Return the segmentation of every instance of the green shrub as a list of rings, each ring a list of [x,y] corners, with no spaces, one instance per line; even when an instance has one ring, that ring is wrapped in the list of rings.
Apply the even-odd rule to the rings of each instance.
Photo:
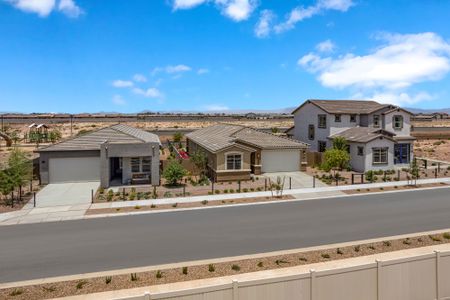
[[[165,198],[172,198],[172,193],[170,191],[166,191],[163,196]]]
[[[257,266],[260,268],[264,267],[263,266],[263,262],[258,262]]]
[[[114,193],[112,189],[110,189],[107,194],[107,200],[108,202],[112,201],[113,197],[114,197]]]
[[[156,278],[159,279],[161,279],[163,277],[163,273],[159,270],[157,270],[156,274]]]
[[[76,289],[82,289],[84,285],[88,284],[87,283],[87,281],[85,280],[80,280],[76,285]]]
[[[229,190],[228,192],[228,189],[226,189],[222,192],[224,192],[224,194],[228,194]]]
[[[234,189],[230,189],[230,193],[234,193],[236,191]]]
[[[137,281],[138,279],[137,274],[135,273],[131,273],[130,276],[131,281]]]
[[[128,199],[131,200],[135,200],[136,198],[136,193],[132,191],[130,194]]]
[[[443,234],[443,237],[446,239],[450,239],[450,233],[447,232]]]
[[[214,192],[210,191],[209,190],[208,195],[213,195],[213,193]]]
[[[22,289],[18,288],[20,289],[15,289],[9,293],[9,296],[13,296],[12,297],[21,295],[24,292],[23,289]]]
[[[104,192],[104,188],[102,187],[101,186],[98,190],[99,194],[103,194]]]
[[[249,191],[248,188],[243,188],[243,192],[246,193]]]
[[[361,245],[358,245],[354,247],[354,251],[356,252],[360,252],[361,247],[359,246]]]
[[[392,245],[390,241],[384,241],[383,244],[384,246],[389,247]]]
[[[429,235],[429,237],[432,241],[436,242],[440,242],[441,240],[441,238],[437,236],[433,235]]]
[[[200,203],[202,203],[202,205],[207,205],[208,204],[208,200],[204,200]]]
[[[211,272],[215,272],[215,268],[214,264],[209,264],[208,267],[208,271]]]
[[[137,209],[137,210],[141,208],[139,205],[137,205],[133,208],[136,209]]]
[[[215,194],[220,194],[221,191],[219,190],[215,190]]]
[[[182,269],[182,273],[183,275],[187,275],[188,273],[188,267],[183,267]]]
[[[105,284],[110,284],[112,280],[112,277],[111,276],[107,276],[106,278],[105,276]]]
[[[336,253],[340,255],[343,255],[344,254],[342,250],[339,248],[337,248]]]
[[[279,266],[282,264],[287,264],[290,262],[283,260],[276,260],[275,263]]]
[[[326,253],[323,253],[322,255],[321,253],[321,257],[325,259],[329,259],[330,257],[330,255]]]
[[[239,265],[233,264],[231,268],[232,270],[236,271],[240,271],[240,269],[241,269]]]

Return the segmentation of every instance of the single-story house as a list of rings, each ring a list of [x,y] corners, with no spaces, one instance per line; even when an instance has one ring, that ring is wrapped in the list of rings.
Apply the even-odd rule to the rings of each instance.
[[[208,156],[208,172],[210,177],[215,181],[247,180],[251,179],[251,174],[257,175],[264,173],[299,171],[306,166],[306,151],[308,148],[308,144],[255,129],[238,125],[224,124],[218,124],[192,132],[186,135],[187,143],[187,151],[191,154],[197,151],[202,151]]]
[[[158,186],[160,182],[160,141],[157,135],[122,124],[117,124],[112,126],[81,135],[37,150],[39,154],[39,164],[41,181],[43,184],[71,182],[100,181],[103,188],[109,187],[112,182],[116,184],[147,183]]]

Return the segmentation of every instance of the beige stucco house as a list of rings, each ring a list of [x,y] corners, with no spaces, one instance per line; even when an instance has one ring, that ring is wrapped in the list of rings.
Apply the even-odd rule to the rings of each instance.
[[[208,156],[208,172],[210,177],[215,181],[249,180],[252,174],[257,175],[264,173],[298,171],[302,169],[306,163],[305,154],[308,147],[308,144],[247,127],[237,125],[225,124],[219,124],[213,126],[201,129],[193,132],[186,135],[188,153],[192,154],[196,151],[203,151]]]

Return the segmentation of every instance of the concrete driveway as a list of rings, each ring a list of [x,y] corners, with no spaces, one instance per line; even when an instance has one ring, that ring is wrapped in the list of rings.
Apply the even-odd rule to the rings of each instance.
[[[36,194],[36,207],[47,207],[62,206],[85,205],[91,203],[91,190],[94,190],[94,193],[98,188],[100,183],[97,180],[92,182],[63,183],[53,184],[49,184]]]
[[[262,174],[266,177],[269,178],[275,183],[278,177],[284,178],[285,182],[284,186],[285,190],[289,189],[291,184],[291,189],[312,188],[313,186],[313,177],[303,172],[278,172],[274,173],[268,173]],[[345,195],[340,191],[329,191],[331,192],[319,193],[321,194],[315,193],[311,193],[299,195],[292,195],[295,197],[300,199],[303,198],[312,198],[320,196],[323,197],[332,196],[336,196]],[[327,185],[319,180],[315,180],[315,187],[327,187]]]

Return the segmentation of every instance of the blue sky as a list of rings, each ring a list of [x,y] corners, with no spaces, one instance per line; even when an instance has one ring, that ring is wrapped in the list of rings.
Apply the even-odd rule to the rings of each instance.
[[[143,110],[162,111],[203,111],[249,109],[274,109],[297,106],[307,98],[340,99],[371,99],[410,107],[429,108],[450,107],[450,27],[448,21],[450,1],[443,0],[157,0],[0,0],[0,111],[41,112],[90,112],[103,111],[138,112]]]

